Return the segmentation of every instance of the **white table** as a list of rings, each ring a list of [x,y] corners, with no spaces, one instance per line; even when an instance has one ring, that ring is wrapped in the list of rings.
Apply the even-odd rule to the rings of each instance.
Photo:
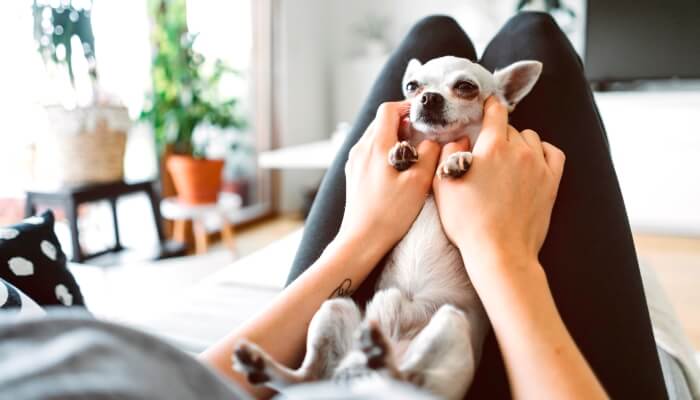
[[[295,146],[285,147],[278,149],[259,153],[258,163],[261,168],[270,169],[327,169],[331,164],[341,146],[341,140],[328,139]]]

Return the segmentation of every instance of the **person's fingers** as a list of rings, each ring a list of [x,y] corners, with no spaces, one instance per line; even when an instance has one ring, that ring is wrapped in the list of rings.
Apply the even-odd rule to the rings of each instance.
[[[535,153],[541,156],[545,155],[541,140],[539,136],[535,131],[529,129],[525,129],[520,133],[525,142],[532,148]]]
[[[520,133],[522,137],[528,145],[534,149],[538,149],[541,148],[541,140],[538,134],[534,131],[529,129],[526,129],[521,132]]]
[[[350,161],[354,160],[360,147],[360,143],[358,142],[351,147],[348,153],[348,161]]]
[[[355,144],[361,144],[363,145],[369,142],[374,135],[374,131],[376,126],[375,120],[372,120],[368,126],[365,131]]]
[[[388,102],[382,103],[378,109],[374,125],[374,139],[381,149],[388,151],[398,140],[398,130],[401,119],[407,114],[410,106],[409,101],[403,101],[399,102]]]
[[[524,143],[524,140],[520,134],[513,126],[509,125],[508,124],[507,131],[507,141],[520,144]]]
[[[499,141],[507,140],[508,116],[507,110],[494,96],[490,96],[485,103],[483,116],[482,127],[479,138],[474,146],[475,150],[480,147],[490,145]]]
[[[423,140],[418,146],[417,150],[418,152],[418,157],[417,168],[430,168],[433,170],[430,172],[434,172],[441,153],[441,149],[440,145],[436,142],[431,140]]]
[[[450,155],[457,152],[468,151],[470,150],[470,141],[468,137],[465,137],[457,141],[448,143],[443,146],[440,156],[439,162],[442,163]]]
[[[563,171],[565,160],[565,156],[563,152],[558,148],[546,142],[542,142],[542,148],[545,160],[550,169],[555,173],[558,178],[561,178]]]

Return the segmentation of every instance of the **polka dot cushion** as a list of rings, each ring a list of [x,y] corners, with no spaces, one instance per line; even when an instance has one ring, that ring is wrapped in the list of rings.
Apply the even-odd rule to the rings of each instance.
[[[74,278],[66,266],[66,257],[61,248],[54,232],[54,216],[50,210],[41,215],[30,217],[16,225],[0,228],[0,277],[22,291],[28,296],[42,306],[51,305],[78,306],[84,306],[83,298],[79,288]]]
[[[35,302],[26,295],[9,283],[0,278],[0,312],[13,313],[20,317],[36,316],[45,315],[45,311]]]

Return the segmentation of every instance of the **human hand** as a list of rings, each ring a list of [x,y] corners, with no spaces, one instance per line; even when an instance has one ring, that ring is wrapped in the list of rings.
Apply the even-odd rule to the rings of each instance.
[[[482,129],[473,149],[473,160],[469,171],[461,179],[435,178],[433,187],[440,216],[446,234],[455,245],[459,247],[469,267],[469,258],[490,258],[494,257],[519,260],[536,260],[548,230],[551,213],[562,174],[565,157],[559,149],[548,143],[542,142],[535,131],[527,130],[519,132],[508,124],[507,110],[492,96],[486,101]],[[444,145],[441,156],[442,160],[454,152],[468,150],[468,140]]]
[[[440,146],[432,141],[423,141],[418,147],[418,161],[405,171],[400,172],[390,165],[387,158],[388,151],[397,143],[399,126],[409,109],[409,102],[384,102],[379,108],[376,116],[363,135],[351,150],[345,169],[346,177],[346,207],[338,237],[361,237],[364,244],[376,248],[382,255],[404,236],[422,208],[430,189],[440,152]]]

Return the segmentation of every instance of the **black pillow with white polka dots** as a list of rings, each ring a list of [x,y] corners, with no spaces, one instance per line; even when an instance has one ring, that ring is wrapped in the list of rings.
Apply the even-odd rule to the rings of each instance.
[[[15,287],[1,278],[0,279],[0,312],[13,312],[20,316],[38,316],[45,315],[45,311],[35,302]]]
[[[15,286],[40,305],[44,306],[51,305],[84,306],[84,301],[78,285],[68,268],[66,264],[66,257],[61,248],[54,232],[54,217],[52,211],[47,211],[41,215],[30,217],[16,225],[0,228],[0,277]]]

